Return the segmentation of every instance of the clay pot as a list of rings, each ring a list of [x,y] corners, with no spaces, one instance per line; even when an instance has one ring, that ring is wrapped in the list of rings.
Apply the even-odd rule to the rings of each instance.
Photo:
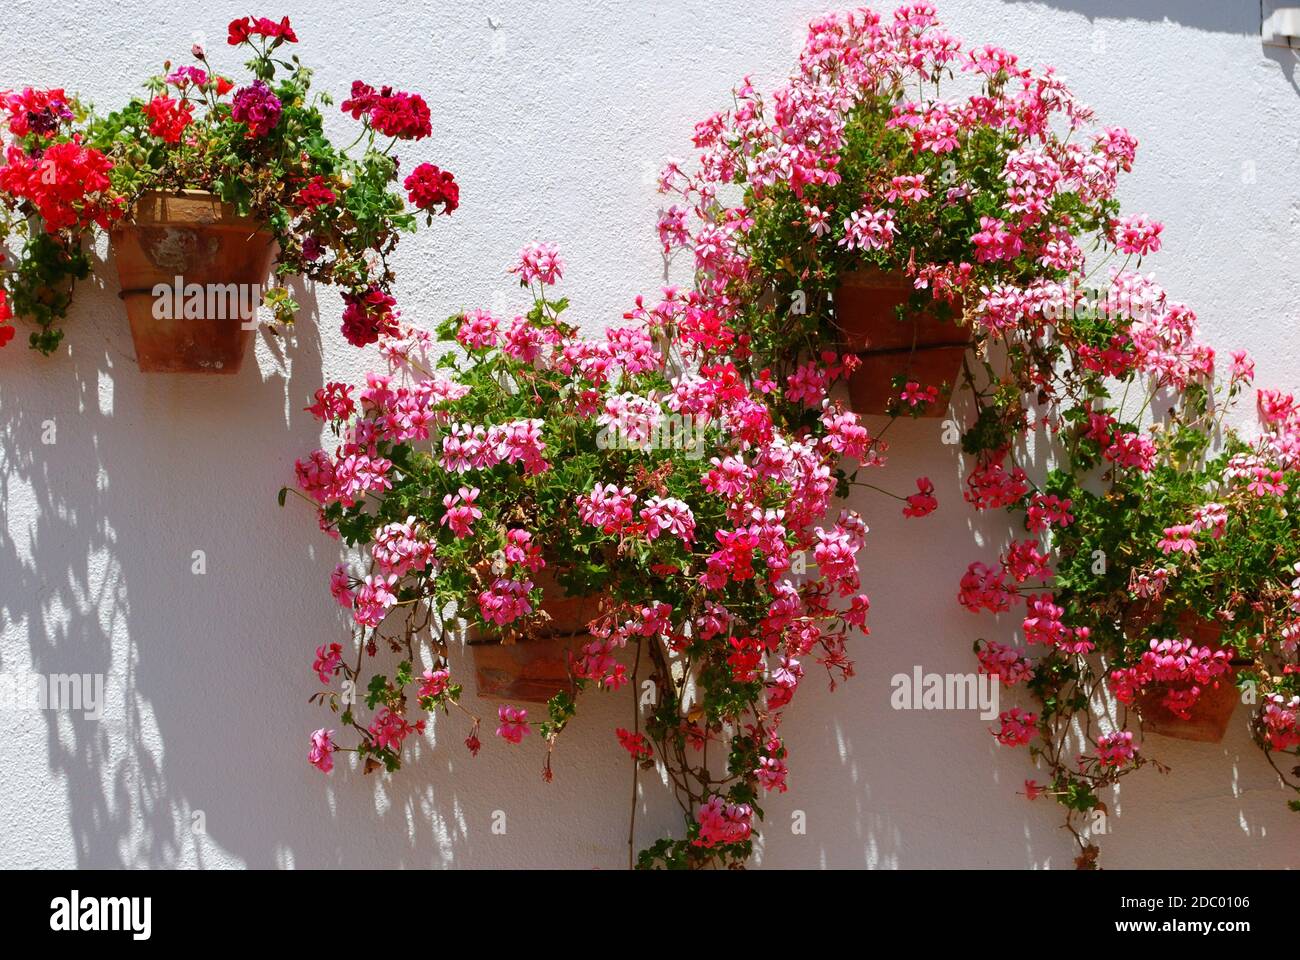
[[[970,341],[969,331],[934,311],[925,311],[901,323],[896,310],[907,303],[914,292],[913,283],[902,273],[869,268],[844,274],[834,298],[836,312],[835,323],[843,349],[858,354],[862,365],[849,377],[848,388],[852,409],[861,414],[884,414],[897,394],[891,381],[899,374],[924,386],[937,386],[942,391],[937,402],[929,404],[922,416],[939,417],[946,413],[952,389],[962,370],[962,360]],[[951,307],[952,312],[960,314],[960,303]]]
[[[485,634],[470,643],[474,663],[477,693],[481,698],[540,703],[544,703],[559,692],[575,690],[569,670],[569,656],[589,640],[587,625],[598,613],[598,598],[593,596],[568,596],[548,572],[544,571],[537,578],[545,599],[540,608],[552,619],[522,634]]]
[[[132,220],[115,226],[110,235],[140,371],[236,374],[252,336],[253,325],[263,286],[277,251],[273,236],[260,221],[238,215],[234,207],[201,190],[176,193],[148,192],[135,203]]]
[[[1137,699],[1137,708],[1141,716],[1144,733],[1154,733],[1171,738],[1199,742],[1220,743],[1225,735],[1232,716],[1241,698],[1240,692],[1235,684],[1235,670],[1216,677],[1217,685],[1203,688],[1196,702],[1188,711],[1189,719],[1178,717],[1161,702],[1169,691],[1166,685],[1152,686]]]
[[[919,415],[925,418],[938,418],[947,412],[954,386],[961,372],[963,358],[967,350],[967,345],[956,345],[860,354],[860,365],[848,378],[848,391],[851,408],[859,414],[885,414],[890,412],[890,401],[898,397],[892,379],[899,373],[923,386],[937,386],[940,396]],[[898,412],[906,412],[906,405],[899,403]]]
[[[1188,712],[1189,719],[1180,718],[1161,702],[1174,685],[1164,684],[1153,685],[1137,698],[1136,707],[1142,719],[1143,731],[1175,739],[1209,743],[1221,743],[1240,698],[1240,692],[1235,684],[1236,670],[1217,676],[1211,686],[1202,688],[1200,696]],[[1198,645],[1218,646],[1223,629],[1219,624],[1200,618],[1184,610],[1176,621],[1178,633]],[[1148,633],[1150,625],[1159,617],[1159,607],[1148,604],[1136,604],[1130,608],[1126,621],[1126,631]]]

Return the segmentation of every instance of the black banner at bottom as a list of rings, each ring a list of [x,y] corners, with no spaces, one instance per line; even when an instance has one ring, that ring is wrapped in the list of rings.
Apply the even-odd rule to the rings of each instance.
[[[563,935],[575,925],[599,936],[616,937],[677,899],[688,910],[667,912],[677,922],[765,924],[812,920],[884,935],[922,936],[930,943],[971,943],[971,936],[1006,936],[1009,944],[1113,938],[1153,946],[1182,946],[1192,938],[1225,945],[1254,942],[1300,947],[1300,892],[1293,874],[1268,872],[1151,871],[1055,872],[967,871],[828,872],[757,871],[668,876],[645,873],[511,871],[9,871],[0,873],[10,930],[20,936],[80,941],[78,945],[156,943],[212,946],[294,942],[300,946],[386,943],[395,930],[415,935],[432,923],[449,932],[481,918],[497,953],[516,936],[522,950]]]

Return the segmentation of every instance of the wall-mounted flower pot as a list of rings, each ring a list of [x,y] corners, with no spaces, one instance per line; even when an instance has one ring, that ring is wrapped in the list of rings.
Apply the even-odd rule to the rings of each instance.
[[[966,344],[859,354],[860,366],[848,377],[848,391],[851,407],[858,414],[884,414],[890,412],[890,402],[898,398],[899,392],[893,385],[894,376],[901,374],[908,380],[914,380],[923,387],[934,386],[940,391],[937,399],[926,404],[919,415],[928,418],[941,417],[947,412],[953,388],[962,370],[962,361],[967,349]],[[898,413],[907,413],[908,406],[901,401],[895,406]]]
[[[1170,690],[1191,685],[1156,684],[1146,689],[1137,699],[1136,706],[1142,720],[1144,733],[1155,733],[1166,737],[1197,742],[1217,743],[1222,741],[1240,698],[1240,693],[1235,683],[1236,670],[1230,670],[1203,686],[1196,702],[1187,712],[1189,718],[1185,719],[1172,712],[1163,702]],[[1198,617],[1189,611],[1182,611],[1176,619],[1177,634],[1200,646],[1217,647],[1222,634],[1222,625]],[[1148,636],[1152,624],[1158,619],[1160,604],[1144,601],[1131,605],[1126,620],[1126,632]]]
[[[1203,687],[1195,704],[1187,711],[1188,717],[1184,720],[1162,703],[1170,688],[1165,685],[1158,685],[1147,689],[1137,700],[1137,707],[1142,719],[1143,733],[1153,733],[1172,738],[1198,742],[1217,743],[1222,741],[1240,698],[1240,693],[1235,684],[1235,671],[1230,671],[1215,678],[1216,683]]]
[[[144,372],[168,372],[232,374],[238,371],[250,340],[257,307],[277,249],[273,236],[260,221],[238,215],[234,208],[202,190],[176,193],[147,192],[134,204],[133,217],[112,229],[111,241],[140,370]]]
[[[900,374],[924,387],[934,386],[941,391],[937,400],[924,406],[923,417],[940,417],[946,412],[953,387],[961,373],[963,357],[970,342],[969,331],[934,311],[924,311],[900,323],[897,309],[907,303],[915,289],[904,273],[868,268],[844,274],[835,295],[835,323],[843,350],[858,354],[862,365],[849,377],[848,388],[852,409],[861,414],[885,414],[898,395],[892,380]],[[952,306],[949,314],[960,315],[960,303]],[[897,408],[906,412],[906,404]]]
[[[575,690],[569,669],[569,657],[588,641],[587,623],[597,615],[598,597],[566,596],[552,578],[543,574],[540,580],[545,598],[541,608],[552,618],[549,622],[521,637],[512,637],[494,633],[486,634],[470,642],[478,696],[489,699],[543,703],[559,692]]]

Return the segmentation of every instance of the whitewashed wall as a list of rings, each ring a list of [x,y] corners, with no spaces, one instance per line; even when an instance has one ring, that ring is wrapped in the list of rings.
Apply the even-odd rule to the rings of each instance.
[[[101,265],[67,328],[70,351],[46,361],[16,342],[0,353],[0,669],[108,674],[112,704],[101,723],[63,714],[0,714],[0,864],[7,866],[616,866],[625,863],[630,770],[610,730],[630,719],[627,697],[592,695],[558,751],[554,784],[541,783],[539,738],[513,749],[492,738],[474,761],[464,751],[459,723],[437,729],[440,744],[393,781],[365,779],[342,766],[327,780],[305,763],[306,735],[323,720],[305,698],[318,687],[307,666],[318,643],[343,638],[343,623],[325,588],[336,554],[301,504],[278,509],[274,496],[318,434],[303,405],[325,379],[358,379],[371,361],[340,340],[338,294],[319,290],[319,335],[311,318],[287,350],[263,343],[236,379],[143,376],[137,371],[111,265]],[[342,95],[355,77],[423,92],[432,105],[437,136],[405,156],[450,167],[463,187],[458,214],[403,244],[399,296],[408,318],[431,323],[465,306],[516,303],[503,269],[524,240],[557,240],[571,265],[562,288],[590,331],[617,320],[637,292],[655,293],[662,269],[653,230],[653,175],[666,156],[687,154],[692,122],[726,103],[731,85],[748,72],[767,89],[790,69],[807,20],[825,0],[711,0],[664,2],[292,3],[253,12],[292,18],[321,88]],[[1212,343],[1254,352],[1261,383],[1300,389],[1296,264],[1300,262],[1300,96],[1293,57],[1261,48],[1257,1],[946,0],[939,11],[961,37],[1005,45],[1033,64],[1056,63],[1106,122],[1127,125],[1141,141],[1138,166],[1123,191],[1128,206],[1166,221],[1165,251],[1152,261],[1170,291],[1196,306]],[[792,791],[770,799],[761,866],[1067,868],[1073,852],[1052,805],[1015,796],[1029,771],[1025,753],[998,748],[974,714],[893,712],[887,678],[912,669],[970,671],[975,637],[1013,626],[968,614],[954,600],[963,567],[1006,531],[979,525],[959,499],[960,466],[929,422],[896,425],[891,468],[876,479],[899,488],[928,473],[943,504],[927,521],[904,521],[892,500],[855,502],[873,527],[862,568],[873,601],[872,636],[857,647],[858,676],[832,695],[811,676],[787,719]],[[1174,773],[1143,772],[1126,781],[1102,849],[1106,866],[1300,866],[1300,823],[1238,719],[1221,747],[1150,741]],[[0,86],[62,85],[105,107],[120,104],[167,55],[182,62],[197,30],[217,64],[238,65],[224,43],[225,21],[244,9],[197,2],[8,0],[0,17]],[[665,791],[649,783],[639,817],[639,843],[681,827]],[[507,813],[507,835],[490,833],[492,811]],[[207,575],[191,574],[192,551],[206,551]],[[790,832],[793,810],[807,812],[807,835]],[[329,129],[350,139],[350,120],[335,112]],[[45,420],[57,423],[56,443],[40,442]],[[202,810],[206,834],[190,829]]]

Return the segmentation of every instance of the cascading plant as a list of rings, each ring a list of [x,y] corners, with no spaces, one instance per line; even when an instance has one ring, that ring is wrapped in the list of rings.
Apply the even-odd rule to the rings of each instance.
[[[678,338],[656,311],[633,310],[630,323],[587,341],[563,317],[568,302],[549,293],[564,266],[552,244],[530,244],[512,270],[535,299],[526,313],[507,322],[477,308],[450,318],[437,331],[449,349],[432,363],[433,336],[406,326],[380,343],[391,369],[370,375],[360,391],[335,382],[321,389],[310,409],[327,424],[339,443],[297,462],[297,492],[318,510],[321,525],[356,553],[334,571],[330,590],[355,621],[351,644],[321,644],[313,666],[324,688],[314,698],[336,712],[356,743],[346,747],[324,726],[313,734],[310,761],[328,773],[339,750],[355,751],[362,770],[396,770],[437,712],[465,715],[468,750],[478,753],[480,721],[462,701],[455,619],[483,635],[524,643],[547,628],[550,607],[565,596],[589,596],[597,604],[569,661],[574,690],[553,695],[540,722],[514,703],[499,706],[497,736],[517,744],[534,728],[546,743],[545,780],[552,779],[552,753],[586,689],[631,690],[628,727],[614,731],[639,768],[661,764],[686,818],[685,837],[663,839],[642,850],[634,865],[673,868],[742,865],[750,854],[763,791],[786,790],[787,754],[779,726],[811,660],[824,665],[833,684],[853,673],[847,645],[854,630],[864,632],[869,601],[859,590],[856,556],[867,528],[849,511],[831,525],[823,522],[843,478],[836,465],[843,455],[871,461],[873,441],[856,416],[827,401],[818,420],[792,431],[774,424],[769,384],[748,384],[731,362],[699,362],[694,344]],[[654,703],[642,722],[638,679],[654,683]],[[348,703],[343,687],[365,692],[363,703]]]
[[[1004,710],[994,734],[1003,745],[1024,745],[1049,772],[1045,782],[1025,781],[1027,797],[1051,796],[1067,809],[1066,824],[1079,845],[1078,867],[1093,868],[1100,850],[1087,825],[1106,806],[1101,792],[1144,765],[1168,772],[1142,734],[1159,720],[1159,733],[1196,739],[1183,725],[1202,723],[1216,711],[1225,725],[1238,702],[1249,703],[1252,734],[1283,783],[1300,792],[1300,443],[1300,407],[1291,395],[1260,389],[1255,397],[1263,428],[1253,437],[1224,426],[1255,376],[1251,360],[1235,352],[1226,382],[1214,383],[1213,352],[1198,342],[1190,314],[1147,279],[1128,276],[1125,291],[1094,322],[1110,328],[1114,348],[1088,397],[1060,412],[1053,451],[1055,463],[1037,483],[1023,469],[988,486],[978,481],[970,488],[984,506],[1002,505],[1023,518],[1027,538],[1011,542],[996,564],[972,563],[961,584],[960,601],[973,611],[1005,612],[1024,601],[1023,646],[986,640],[976,645],[981,671],[1037,700],[1036,710]],[[1144,417],[1159,402],[1159,417]]]

